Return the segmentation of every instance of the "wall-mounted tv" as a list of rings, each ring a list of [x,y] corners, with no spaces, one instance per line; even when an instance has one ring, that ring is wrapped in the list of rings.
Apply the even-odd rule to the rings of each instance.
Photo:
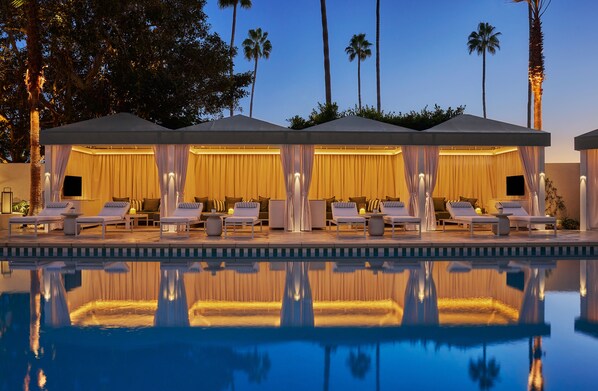
[[[523,175],[518,175],[516,176],[506,176],[506,196],[525,196],[525,181]]]
[[[70,176],[66,175],[64,179],[63,190],[63,197],[82,197],[82,177],[78,176]]]

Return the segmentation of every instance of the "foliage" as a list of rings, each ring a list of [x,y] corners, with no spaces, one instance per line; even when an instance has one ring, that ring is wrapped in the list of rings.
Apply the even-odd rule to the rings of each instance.
[[[566,214],[566,207],[564,202],[563,197],[558,194],[558,189],[554,185],[552,181],[547,177],[545,177],[545,213],[551,216],[560,216]]]
[[[244,51],[244,56],[248,61],[254,60],[254,70],[253,72],[250,105],[250,117],[252,117],[254,92],[257,73],[258,61],[259,58],[263,58],[268,59],[272,50],[272,45],[268,37],[268,32],[262,32],[261,28],[254,29],[249,29],[248,36],[242,43]]]
[[[43,106],[41,117],[42,129],[118,112],[126,111],[168,127],[179,127],[198,122],[205,118],[219,115],[222,110],[246,95],[245,89],[251,82],[251,73],[235,74],[231,85],[229,70],[231,62],[230,49],[217,34],[212,33],[203,9],[206,1],[178,0],[167,2],[156,0],[136,0],[123,2],[118,0],[75,0],[69,1],[40,1],[41,40],[46,84],[40,99]],[[11,161],[24,161],[27,157],[26,140],[28,117],[23,79],[26,55],[25,37],[23,33],[26,21],[23,9],[7,6],[3,1],[0,7],[0,122],[0,159]],[[12,152],[7,147],[11,140],[15,140]]]
[[[13,203],[12,210],[14,212],[23,214],[23,216],[26,216],[29,212],[30,205],[28,201],[24,200],[15,203]]]
[[[313,109],[311,113],[307,119],[302,118],[301,116],[297,115],[289,119],[291,129],[295,129],[297,130],[306,128],[341,118],[345,116],[345,112],[339,112],[338,105],[335,103],[327,104],[317,103],[317,109]]]
[[[478,30],[471,32],[468,38],[468,43],[467,43],[469,54],[471,54],[475,51],[479,56],[487,52],[491,54],[495,54],[497,49],[500,49],[500,42],[498,37],[502,34],[499,32],[494,32],[495,27],[487,23],[480,22],[478,26]]]
[[[564,217],[561,221],[561,228],[565,230],[579,230],[580,228],[580,222],[577,220],[568,217]]]

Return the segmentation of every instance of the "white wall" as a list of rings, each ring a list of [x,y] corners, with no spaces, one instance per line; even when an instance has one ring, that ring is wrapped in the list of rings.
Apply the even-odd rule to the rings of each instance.
[[[24,200],[29,200],[30,196],[30,167],[29,163],[5,163],[0,165],[0,192],[6,187],[11,187],[13,194],[13,200],[17,201]],[[44,165],[41,166],[41,175],[43,179]]]
[[[553,183],[557,190],[557,194],[563,197],[564,202],[567,209],[566,216],[558,216],[561,217],[568,217],[579,221],[580,217],[580,188],[579,184],[580,168],[580,163],[546,163],[545,168],[546,175]]]

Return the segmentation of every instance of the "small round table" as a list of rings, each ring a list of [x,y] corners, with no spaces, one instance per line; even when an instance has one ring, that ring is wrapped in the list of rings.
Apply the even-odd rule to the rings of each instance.
[[[77,218],[82,215],[82,213],[74,212],[68,212],[66,213],[61,213],[62,216],[64,216],[63,231],[64,235],[75,235],[80,232],[81,228],[77,226],[76,221]]]
[[[504,236],[506,236],[510,234],[510,222],[508,218],[508,216],[513,215],[510,213],[493,213],[492,215],[498,218],[499,221],[497,225],[492,225],[492,232],[497,235]]]
[[[208,217],[205,223],[206,232],[207,236],[221,236],[223,227],[222,222],[222,217],[226,214],[213,212],[203,214]]]
[[[365,215],[368,219],[368,232],[370,236],[384,236],[384,219],[383,219],[386,214],[382,213],[369,213]]]

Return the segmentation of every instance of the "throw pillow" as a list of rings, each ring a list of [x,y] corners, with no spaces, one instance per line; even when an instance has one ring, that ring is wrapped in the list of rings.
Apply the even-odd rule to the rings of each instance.
[[[471,204],[473,208],[476,208],[477,200],[479,199],[475,198],[469,198],[461,196],[459,196],[459,201],[462,202],[468,202]]]
[[[400,201],[400,197],[394,197],[386,196],[386,201]]]
[[[131,204],[130,206],[139,212],[142,211],[143,204],[142,200],[134,199],[133,198],[130,202]]]
[[[203,204],[202,212],[210,212],[212,208],[209,208],[208,210],[208,198],[207,196],[205,197],[194,197],[195,202],[199,202]]]
[[[213,200],[213,207],[216,211],[217,212],[226,212],[227,210],[225,207],[225,202],[222,200]]]
[[[366,210],[368,212],[373,212],[378,210],[379,208],[379,204],[380,200],[376,199],[371,199],[367,201],[367,205]]]
[[[242,202],[244,198],[240,197],[231,197],[225,196],[225,201],[224,199],[225,205],[225,211],[228,211],[228,209],[233,208],[236,202]]]
[[[157,212],[159,211],[160,203],[160,198],[154,199],[143,198],[142,210],[146,212]]]
[[[265,197],[259,196],[258,199],[260,203],[260,212],[268,212],[269,208],[269,202],[270,198],[269,197]]]
[[[446,211],[446,199],[443,197],[432,197],[433,201],[434,207],[435,212],[441,212]]]
[[[326,212],[330,212],[331,214],[331,204],[334,202],[336,202],[336,200],[335,196],[330,197],[332,198],[326,198],[324,199],[326,203]]]
[[[365,196],[360,196],[358,197],[349,197],[349,202],[355,202],[357,207],[358,212],[361,208],[364,208],[365,209],[367,205],[367,201]]]
[[[112,197],[114,203],[115,202],[130,202],[130,198],[128,197]]]

